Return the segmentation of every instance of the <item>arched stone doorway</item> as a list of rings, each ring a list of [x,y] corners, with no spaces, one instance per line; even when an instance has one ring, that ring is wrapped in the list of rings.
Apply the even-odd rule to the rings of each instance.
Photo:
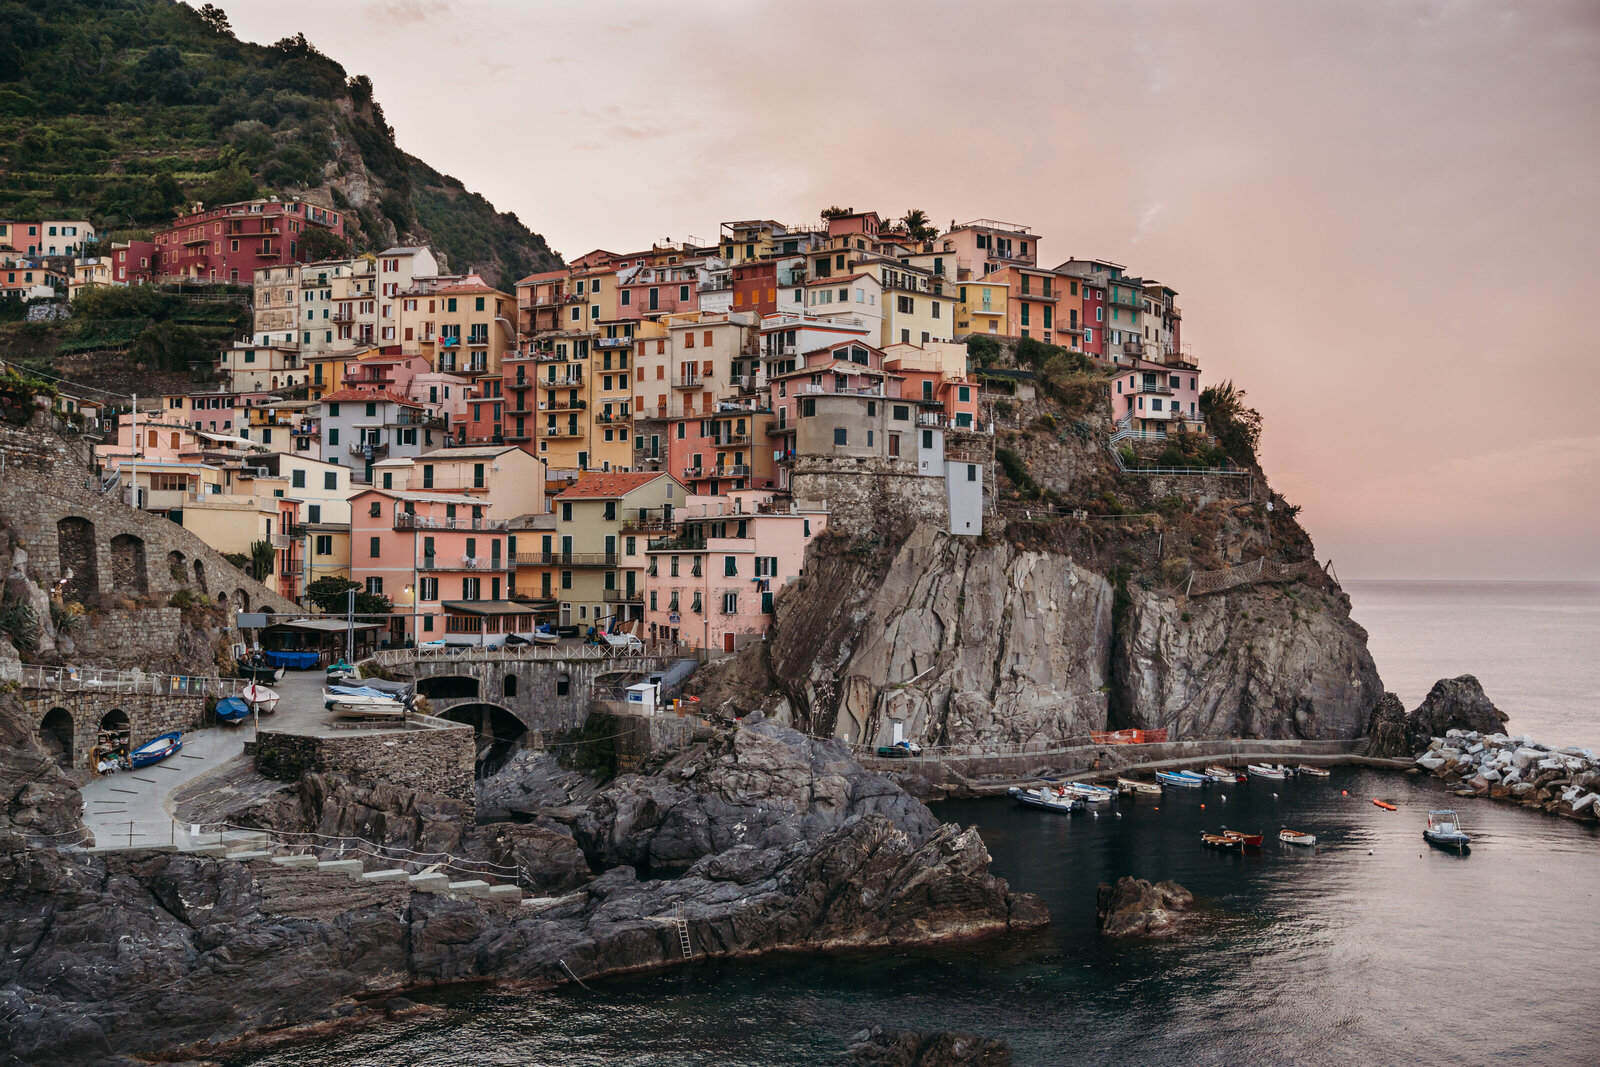
[[[242,588],[235,591],[234,607],[237,611],[246,612],[249,610],[249,600],[246,593]]]
[[[515,753],[528,728],[512,713],[499,705],[485,702],[457,705],[443,712],[441,717],[451,721],[473,726],[477,741],[477,753],[475,776],[480,779],[497,773]]]
[[[514,674],[508,673],[503,677],[502,690],[503,696],[507,698],[513,698],[517,696],[518,690],[518,677]]]
[[[97,553],[94,524],[88,520],[76,517],[66,517],[57,522],[60,577],[66,579],[63,592],[65,600],[82,602],[99,589],[97,567]]]
[[[148,594],[148,580],[144,539],[125,533],[114,536],[110,541],[113,591],[127,595],[142,596]]]
[[[73,746],[75,725],[70,712],[60,707],[53,707],[41,721],[38,732],[41,745],[55,762],[63,768],[71,768],[73,764]]]
[[[417,691],[419,695],[434,699],[474,698],[480,696],[480,688],[478,680],[469,676],[447,675],[421,678],[417,683]]]
[[[203,565],[201,560],[195,559],[193,562],[193,567],[195,583],[203,594],[208,592],[207,582]]]
[[[180,586],[188,584],[189,580],[185,554],[180,551],[174,550],[167,553],[169,573],[174,584]]]

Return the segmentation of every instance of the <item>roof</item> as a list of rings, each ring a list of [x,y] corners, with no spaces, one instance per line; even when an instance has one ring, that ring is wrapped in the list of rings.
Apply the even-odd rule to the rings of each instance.
[[[572,273],[567,268],[533,273],[518,280],[517,284],[532,283],[564,279]]]
[[[877,276],[864,272],[857,272],[852,274],[836,277],[818,278],[806,283],[807,287],[832,285],[847,282],[861,278],[867,278],[874,281],[878,281]]]
[[[352,495],[352,500],[374,493],[397,500],[415,502],[452,504],[462,506],[491,507],[492,503],[482,497],[477,497],[464,493],[452,494],[366,487]]]
[[[464,283],[456,285],[445,286],[433,291],[430,295],[440,296],[470,294],[494,294],[507,297],[511,295],[481,283]]]
[[[601,472],[585,474],[573,485],[555,496],[560,500],[593,499],[610,499],[619,498],[659,478],[670,477],[662,472]]]
[[[385,256],[403,254],[413,254],[428,250],[422,246],[395,246],[386,249],[378,255]]]
[[[303,619],[274,624],[266,629],[290,629],[304,631],[328,633],[346,631],[350,624],[346,618],[324,618],[320,619]],[[358,630],[366,630],[382,628],[382,623],[354,622],[354,628]]]
[[[324,394],[321,398],[322,403],[353,402],[382,402],[393,403],[416,408],[423,408],[423,404],[384,390],[341,389],[331,393]]]
[[[521,452],[525,450],[513,445],[484,445],[478,446],[448,447],[431,451],[414,458],[418,462],[430,462],[455,458],[472,458],[495,457],[508,452]]]

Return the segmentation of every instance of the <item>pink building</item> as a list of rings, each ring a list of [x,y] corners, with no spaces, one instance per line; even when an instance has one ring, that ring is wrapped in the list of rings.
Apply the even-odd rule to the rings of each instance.
[[[391,392],[403,396],[411,396],[411,384],[419,375],[432,373],[430,361],[423,355],[384,354],[367,356],[346,364],[340,387]]]
[[[645,581],[645,638],[730,653],[762,638],[770,625],[777,591],[802,573],[806,545],[826,527],[826,512],[798,510],[792,502],[756,490],[717,496],[689,496],[685,505],[673,513],[675,535],[648,542],[649,561]]]
[[[954,258],[954,280],[963,281],[982,278],[996,270],[1009,266],[1032,267],[1037,266],[1039,238],[1025,226],[988,219],[982,219],[954,226],[933,243],[936,251]],[[945,265],[948,277],[952,265]]]
[[[1113,383],[1113,412],[1119,421],[1126,419],[1131,429],[1162,435],[1172,422],[1181,420],[1192,425],[1203,422],[1197,403],[1201,389],[1199,369],[1193,363],[1178,362],[1162,363],[1135,358],[1117,368],[1122,371]]]

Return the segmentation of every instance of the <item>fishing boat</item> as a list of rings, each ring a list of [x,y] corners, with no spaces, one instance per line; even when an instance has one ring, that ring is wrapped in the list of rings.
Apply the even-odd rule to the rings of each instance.
[[[284,666],[270,664],[262,654],[258,652],[248,656],[238,664],[238,676],[254,682],[271,683],[281,679],[284,672]]]
[[[1281,765],[1249,764],[1247,770],[1249,775],[1272,780],[1283,780],[1289,777],[1290,771]]]
[[[1278,837],[1282,843],[1305,847],[1312,847],[1316,845],[1317,839],[1315,835],[1285,828],[1280,830]]]
[[[407,706],[393,694],[375,688],[331,686],[323,692],[325,708],[340,717],[404,717]]]
[[[1310,766],[1302,764],[1297,766],[1295,770],[1296,775],[1303,775],[1321,778],[1327,778],[1331,777],[1331,772],[1324,768]]]
[[[1083,808],[1084,804],[1083,800],[1068,793],[1058,787],[1042,785],[1036,788],[1010,787],[1007,792],[1016,802],[1023,805],[1066,814]]]
[[[1165,786],[1181,788],[1199,788],[1207,781],[1203,777],[1184,771],[1173,772],[1163,771],[1156,771],[1155,775],[1159,783]]]
[[[275,710],[280,697],[278,692],[258,683],[253,683],[240,691],[237,698],[248,704],[255,705],[262,714],[272,714]]]
[[[1464,854],[1470,850],[1470,837],[1460,829],[1460,822],[1457,813],[1452,810],[1437,810],[1428,812],[1427,825],[1423,832],[1423,836],[1430,844],[1440,848]]]
[[[1397,809],[1396,805],[1379,799],[1374,798],[1372,801],[1373,804],[1385,810],[1392,811],[1398,810]]]
[[[356,668],[342,658],[338,661],[329,665],[326,669],[326,675],[330,678],[342,676],[352,676],[356,674]]]
[[[154,738],[131,752],[129,756],[131,767],[136,769],[157,763],[178,752],[182,747],[181,732],[174,731]]]
[[[1088,783],[1072,782],[1065,784],[1064,788],[1069,795],[1074,796],[1091,805],[1106,803],[1115,798],[1115,791],[1106,787],[1093,785]]]
[[[1201,833],[1201,842],[1208,847],[1228,849],[1237,849],[1242,851],[1243,847],[1242,843],[1234,838],[1221,834]]]
[[[1161,791],[1160,783],[1144,781],[1122,777],[1117,777],[1117,784],[1119,791],[1126,795],[1150,794],[1159,795]]]
[[[1264,834],[1249,834],[1224,828],[1221,834],[1237,841],[1244,847],[1260,848],[1263,843]]]
[[[1213,765],[1204,769],[1203,775],[1214,782],[1225,783],[1234,783],[1245,779],[1232,769],[1217,765]]]
[[[238,725],[249,719],[251,714],[249,705],[243,700],[238,697],[227,697],[219,700],[215,708],[215,713],[221,722],[231,725]]]

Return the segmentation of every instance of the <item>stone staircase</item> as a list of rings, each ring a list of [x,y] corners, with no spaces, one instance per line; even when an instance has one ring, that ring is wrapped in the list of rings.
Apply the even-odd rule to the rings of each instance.
[[[512,884],[494,884],[482,879],[451,880],[450,874],[430,870],[412,874],[401,868],[380,867],[368,870],[364,858],[320,859],[314,854],[279,851],[265,831],[230,830],[221,834],[220,842],[191,848],[189,854],[228,859],[241,862],[266,861],[270,868],[289,869],[310,869],[362,883],[404,883],[414,891],[431,892],[459,900],[470,899],[516,904],[522,901],[522,887]]]

